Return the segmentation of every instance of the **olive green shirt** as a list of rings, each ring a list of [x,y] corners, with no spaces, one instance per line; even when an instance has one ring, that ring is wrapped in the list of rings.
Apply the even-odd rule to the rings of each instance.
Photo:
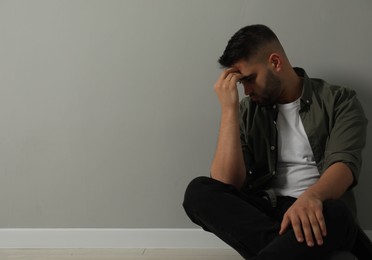
[[[303,69],[295,68],[296,73],[303,79],[303,93],[301,99],[300,116],[313,153],[320,176],[332,163],[342,162],[348,165],[354,176],[353,184],[342,198],[356,217],[356,209],[355,200],[351,188],[357,184],[362,162],[361,153],[366,141],[366,131],[367,121],[362,107],[356,96],[355,91],[335,85],[331,85],[320,79],[310,79]],[[247,174],[243,190],[247,192],[251,192],[270,188],[270,179],[275,178],[277,161],[277,133],[276,122],[278,110],[276,105],[266,106],[261,106],[251,101],[249,97],[245,97],[240,104],[240,136]]]

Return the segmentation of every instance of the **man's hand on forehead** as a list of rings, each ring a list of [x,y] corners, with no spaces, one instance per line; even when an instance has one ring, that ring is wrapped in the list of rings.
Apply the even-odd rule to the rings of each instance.
[[[239,81],[243,76],[237,69],[238,68],[227,68],[221,72],[220,76],[215,84],[214,88],[219,98],[222,107],[225,108],[231,108],[231,106],[234,110],[238,108],[239,102],[239,95],[237,90],[237,86]]]

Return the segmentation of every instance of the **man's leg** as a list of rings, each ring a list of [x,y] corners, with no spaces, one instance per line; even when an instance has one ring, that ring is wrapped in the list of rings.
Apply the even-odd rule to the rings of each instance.
[[[281,236],[278,233],[282,216],[296,199],[283,197],[278,198],[278,208],[272,208],[269,202],[261,198],[242,194],[232,186],[206,177],[200,177],[193,180],[188,187],[185,194],[184,208],[193,222],[199,225],[204,229],[213,233],[235,249],[246,259],[264,260],[269,259],[321,259],[335,250],[349,250],[354,242],[356,227],[353,217],[345,205],[339,201],[326,201],[323,208],[327,226],[328,234],[324,239],[324,245],[309,248],[305,243],[298,243],[292,230]]]
[[[201,226],[204,230],[212,232],[240,253],[244,258],[248,259],[258,254],[264,246],[270,243],[278,234],[280,222],[277,221],[264,213],[273,209],[268,201],[259,197],[242,195],[235,187],[223,183],[208,177],[198,177],[191,182],[188,187],[185,194],[185,199],[183,204],[186,212],[192,221]]]
[[[345,204],[339,200],[330,200],[323,203],[323,213],[326,223],[327,231],[327,235],[324,239],[323,245],[321,246],[308,247],[305,242],[303,243],[298,243],[295,237],[293,230],[291,229],[281,236],[275,239],[260,252],[257,256],[251,259],[258,260],[285,259],[290,260],[300,259],[304,260],[323,259],[336,250],[345,251],[350,251],[354,243],[357,230],[357,226],[351,213]]]

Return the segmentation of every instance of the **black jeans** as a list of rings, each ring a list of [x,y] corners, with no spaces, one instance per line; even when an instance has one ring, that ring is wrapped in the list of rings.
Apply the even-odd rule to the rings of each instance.
[[[280,226],[283,215],[296,199],[291,197],[277,197],[277,206],[273,207],[268,200],[256,195],[249,195],[241,192],[232,186],[207,177],[198,177],[191,182],[186,191],[183,206],[190,219],[205,230],[213,233],[240,253],[246,259],[262,260],[283,259],[320,260],[336,250],[350,250],[354,243],[357,227],[352,215],[344,203],[338,200],[325,201],[323,205],[323,214],[325,218],[327,229],[327,235],[322,246],[309,247],[304,243],[297,242],[293,230],[289,230],[279,237]]]

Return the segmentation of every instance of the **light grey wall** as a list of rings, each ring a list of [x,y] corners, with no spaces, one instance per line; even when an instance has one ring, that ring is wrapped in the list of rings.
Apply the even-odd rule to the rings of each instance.
[[[347,85],[357,90],[370,121],[372,117],[371,90],[372,75],[370,69],[372,37],[369,33],[372,23],[372,5],[371,1],[321,0],[244,1],[202,0],[129,0],[125,1],[101,0],[36,0],[30,1],[10,0],[0,2],[0,209],[0,228],[75,228],[171,228],[194,227],[184,214],[181,204],[185,187],[192,178],[199,175],[208,175],[209,166],[215,147],[219,118],[219,106],[212,87],[220,71],[216,62],[231,35],[242,26],[254,23],[266,23],[278,34],[293,64],[306,68],[309,76],[325,78],[332,82]],[[369,190],[372,180],[370,153],[372,145],[369,140],[365,153],[365,162],[360,184],[357,191],[361,222],[364,228],[372,229],[372,214],[369,209]]]

